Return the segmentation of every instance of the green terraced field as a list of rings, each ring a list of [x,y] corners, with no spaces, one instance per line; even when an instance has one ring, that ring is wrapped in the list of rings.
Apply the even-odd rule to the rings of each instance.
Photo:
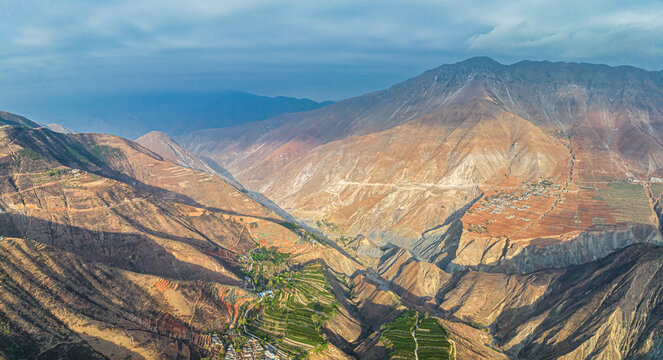
[[[307,351],[315,347],[323,345],[327,342],[321,335],[320,328],[324,322],[336,313],[337,304],[322,266],[318,264],[311,264],[298,271],[292,271],[283,273],[278,276],[278,281],[271,281],[270,284],[276,284],[274,290],[275,295],[274,299],[264,298],[261,311],[254,317],[249,326],[249,332],[276,345],[284,352],[295,357],[303,357]]]
[[[422,318],[415,310],[409,310],[404,313],[398,318],[382,327],[382,340],[390,349],[390,359],[406,360],[415,359],[415,350],[419,360],[440,360],[451,359],[451,350],[452,346],[448,339],[449,335],[447,331],[442,327],[437,319],[428,317]],[[418,349],[413,336],[413,329],[418,343]]]
[[[399,318],[383,326],[382,339],[391,349],[390,359],[415,359],[415,343],[412,335],[412,331],[416,326],[418,319],[418,313],[413,310],[409,310],[401,315]]]
[[[434,318],[426,318],[424,319],[420,319],[419,326],[415,333],[419,345],[417,353],[419,360],[438,360],[450,359],[451,345],[448,339],[449,334],[440,324],[438,320]]]

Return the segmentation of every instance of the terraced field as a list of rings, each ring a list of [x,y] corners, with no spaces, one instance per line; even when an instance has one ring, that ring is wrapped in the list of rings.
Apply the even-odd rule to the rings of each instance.
[[[300,270],[287,272],[270,279],[270,284],[275,285],[273,300],[267,296],[263,301],[262,309],[258,312],[250,323],[248,328],[251,333],[276,345],[283,351],[289,355],[297,358],[302,357],[310,350],[318,346],[324,345],[327,341],[321,336],[320,328],[324,322],[336,313],[337,303],[332,293],[322,265],[318,264],[310,264]]]
[[[451,359],[451,344],[448,339],[449,334],[440,324],[438,320],[434,318],[425,318],[419,320],[419,326],[415,333],[418,343],[417,355],[419,360],[440,360]]]
[[[404,313],[397,319],[383,326],[382,331],[382,340],[391,350],[390,359],[400,359],[439,360],[452,359],[452,345],[448,339],[449,335],[447,331],[442,327],[436,318],[422,317],[414,310],[409,310]]]
[[[652,182],[650,186],[652,194],[655,199],[660,199],[663,195],[663,183],[657,182]]]
[[[383,326],[382,340],[391,348],[390,359],[402,359],[406,360],[415,359],[415,351],[416,345],[412,336],[412,332],[417,324],[418,318],[418,313],[413,310],[409,310],[392,322]]]
[[[652,223],[652,211],[642,184],[625,182],[610,182],[604,187],[598,187],[599,199],[604,201],[611,207],[621,212],[614,217],[619,221],[623,221],[633,223]]]

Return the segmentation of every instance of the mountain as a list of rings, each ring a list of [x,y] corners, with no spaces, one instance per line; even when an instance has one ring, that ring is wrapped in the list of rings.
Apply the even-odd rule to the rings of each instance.
[[[0,111],[0,126],[10,125],[11,126],[39,127],[40,125],[28,119],[11,113]]]
[[[378,268],[379,274],[389,283],[388,288],[421,310],[446,320],[445,326],[456,331],[458,358],[490,358],[537,359],[655,359],[663,349],[663,311],[663,289],[660,284],[663,273],[663,247],[647,244],[634,244],[602,259],[561,269],[547,269],[525,275],[466,271],[451,275],[428,263],[418,261],[402,249],[395,249],[383,257]],[[466,328],[459,331],[461,324],[467,324],[480,333],[494,335],[490,338],[483,338]],[[494,353],[477,345],[492,342],[492,349],[501,349],[506,354]],[[374,344],[364,351],[379,351],[379,344]],[[470,344],[469,349],[463,344]]]
[[[236,286],[246,286],[235,256],[255,248],[255,243],[243,222],[254,218],[280,228],[279,217],[218,177],[181,167],[130,141],[110,135],[56,133],[14,116],[6,117],[21,124],[0,127],[0,193],[0,250],[4,254],[0,269],[2,277],[0,313],[3,329],[0,354],[6,358],[71,358],[79,355],[88,358],[200,358],[210,344],[210,322],[215,321],[213,329],[237,321],[241,304],[254,300],[255,295]],[[196,187],[187,186],[187,182],[196,182]]]
[[[373,317],[383,299],[389,299],[390,314],[397,316],[404,308],[393,308],[396,295],[384,295],[381,291],[354,293],[353,288],[370,288],[373,281],[381,281],[362,262],[326,240],[289,223],[219,177],[178,165],[134,142],[111,135],[58,133],[35,126],[12,125],[0,127],[0,182],[0,277],[0,345],[0,355],[9,359],[36,358],[132,358],[195,359],[223,352],[229,341],[228,327],[236,329],[242,315],[251,317],[257,324],[263,315],[247,311],[261,308],[256,287],[275,286],[284,270],[293,278],[311,276],[298,287],[284,287],[285,295],[293,291],[297,302],[304,296],[324,297],[334,306],[322,329],[308,328],[307,333],[323,331],[325,348],[315,352],[318,358],[344,358],[365,341],[367,330],[379,328],[389,317]],[[312,349],[307,344],[291,341],[283,350],[295,354]],[[225,346],[214,345],[213,332],[222,334]],[[319,264],[321,273],[308,275],[311,264]],[[460,349],[474,348],[485,349],[482,344],[465,344]],[[274,255],[249,256],[256,251]],[[268,256],[287,258],[285,264]],[[308,281],[321,282],[312,288]],[[287,336],[297,336],[288,329]]]
[[[451,272],[469,268],[512,273],[525,273],[541,269],[587,263],[635,242],[663,243],[659,228],[658,202],[663,190],[663,131],[663,74],[635,68],[573,63],[523,62],[505,66],[487,58],[475,58],[433,69],[389,89],[346,100],[313,111],[282,115],[257,123],[216,130],[194,132],[179,139],[179,143],[196,154],[216,161],[249,189],[265,194],[282,208],[333,237],[363,235],[379,246],[390,243],[405,248]]]
[[[96,359],[122,358],[149,359],[200,358],[205,353],[200,349],[210,344],[209,325],[215,321],[225,323],[237,316],[233,304],[253,300],[243,289],[211,283],[206,287],[200,282],[166,280],[155,276],[126,271],[92,262],[75,255],[35,241],[6,237],[0,242],[2,285],[2,297],[0,301],[0,315],[3,333],[0,337],[0,354],[7,359],[71,359],[75,358]]]
[[[562,359],[604,359],[645,358],[663,349],[660,335],[663,330],[663,290],[660,285],[663,274],[663,248],[646,244],[636,244],[600,260],[579,266],[571,266],[563,270],[549,270],[535,273],[525,276],[467,272],[451,291],[442,296],[441,308],[469,321],[491,327],[502,349],[513,358]]]
[[[0,140],[5,150],[0,156],[3,160],[3,197],[0,201],[2,222],[0,229],[4,235],[33,239],[82,256],[89,260],[99,261],[116,267],[184,280],[195,278],[239,283],[239,277],[233,271],[232,261],[220,256],[226,251],[246,251],[252,247],[252,241],[242,233],[243,226],[227,215],[240,214],[268,218],[277,216],[217,177],[180,167],[126,140],[107,135],[63,135],[40,128],[3,128]],[[194,188],[186,187],[188,180],[200,184]]]
[[[134,142],[111,135],[57,133],[17,116],[6,116],[17,125],[0,126],[0,279],[0,356],[9,359],[131,358],[196,359],[221,354],[234,337],[228,334],[229,329],[236,331],[240,319],[260,302],[255,283],[246,275],[260,270],[255,282],[283,271],[317,263],[339,295],[325,289],[328,298],[334,299],[334,326],[325,330],[332,340],[318,356],[335,356],[344,354],[336,345],[347,346],[361,334],[362,321],[346,298],[348,276],[364,267],[360,263],[274,213],[217,176],[180,166]],[[250,256],[256,250],[288,259],[286,268],[267,259]],[[296,353],[309,350],[309,346],[300,344],[292,348]]]
[[[206,161],[200,158],[188,150],[183,148],[163,132],[156,131],[152,131],[134,140],[137,143],[170,161],[181,166],[211,174],[221,178],[226,182],[240,189],[244,189],[232,176],[228,171],[222,168],[217,164],[209,159]]]
[[[538,62],[502,65],[484,57],[437,68],[389,89],[304,112],[282,115],[256,123],[198,132],[174,139],[154,130],[134,142],[114,135],[55,132],[20,116],[1,113],[0,140],[0,357],[9,359],[132,358],[186,359],[223,358],[227,351],[245,359],[268,348],[282,358],[345,359],[657,359],[663,351],[663,240],[660,230],[663,182],[659,161],[663,74],[625,67]]]
[[[330,102],[317,102],[307,99],[298,99],[290,97],[267,97],[236,91],[198,92],[172,92],[135,93],[99,95],[90,95],[82,98],[62,100],[62,98],[42,99],[37,104],[26,99],[25,103],[15,103],[11,105],[43,123],[52,122],[58,123],[77,132],[89,132],[113,134],[132,139],[154,130],[162,131],[172,136],[183,135],[189,132],[210,128],[218,128],[262,120],[279,114],[311,110],[330,104]]]
[[[51,131],[67,134],[71,134],[75,133],[75,131],[60,124],[54,123],[47,124],[47,126]]]

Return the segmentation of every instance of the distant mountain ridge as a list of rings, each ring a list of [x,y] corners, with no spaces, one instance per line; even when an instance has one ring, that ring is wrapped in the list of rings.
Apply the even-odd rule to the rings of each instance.
[[[164,92],[106,95],[91,95],[84,98],[63,100],[59,98],[41,101],[37,106],[27,101],[23,113],[29,113],[31,118],[46,123],[56,123],[78,132],[107,133],[133,139],[154,130],[161,131],[171,136],[183,135],[193,131],[211,128],[219,128],[262,120],[284,113],[291,113],[316,109],[331,103],[282,96],[270,97],[230,90],[211,92]],[[21,104],[15,104],[14,108],[22,108]]]

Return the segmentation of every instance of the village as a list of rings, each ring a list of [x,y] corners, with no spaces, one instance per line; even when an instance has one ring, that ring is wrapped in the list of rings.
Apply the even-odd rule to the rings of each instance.
[[[240,326],[236,329],[230,329],[226,332],[222,334],[217,333],[211,334],[211,343],[209,349],[214,355],[211,359],[238,360],[285,360],[290,358],[270,344],[266,343],[261,339],[249,333]]]
[[[245,343],[241,348],[241,354],[235,349],[232,343],[227,346],[225,354],[224,360],[279,360],[283,358],[276,354],[276,350],[265,348],[257,338],[252,338]]]
[[[529,209],[530,205],[518,205],[516,202],[528,200],[532,197],[554,197],[558,195],[561,187],[549,180],[543,180],[536,183],[528,183],[525,190],[518,194],[515,192],[506,192],[503,190],[492,195],[487,196],[482,199],[480,204],[475,208],[468,211],[468,213],[490,211],[490,214],[499,214],[503,212],[508,208],[516,210],[525,210]]]

